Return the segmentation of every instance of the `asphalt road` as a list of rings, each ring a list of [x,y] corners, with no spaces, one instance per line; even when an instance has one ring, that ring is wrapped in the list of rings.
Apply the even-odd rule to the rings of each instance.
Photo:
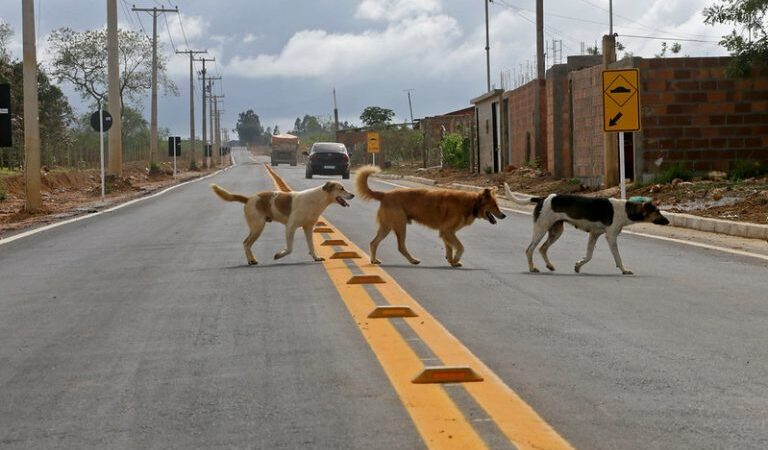
[[[310,261],[302,233],[297,233],[294,253],[277,262],[270,257],[284,245],[283,226],[271,224],[253,248],[261,264],[247,267],[241,244],[246,232],[240,205],[219,201],[203,180],[115,211],[62,226],[0,246],[0,448],[423,448],[422,439],[375,357],[360,334],[322,265]],[[766,261],[624,234],[618,240],[624,262],[637,275],[621,276],[603,240],[598,243],[594,259],[577,274],[571,269],[586,247],[586,234],[569,228],[549,253],[557,273],[527,274],[523,251],[531,235],[530,216],[512,213],[495,227],[482,220],[458,234],[466,248],[463,269],[448,268],[436,231],[414,225],[408,228],[408,248],[423,264],[411,267],[397,251],[392,235],[378,249],[385,270],[572,445],[581,449],[768,448],[768,298]],[[364,250],[375,233],[374,214],[378,205],[355,199],[349,209],[331,205],[324,216]],[[238,156],[241,164],[210,179],[237,193],[274,189],[263,167]],[[303,166],[276,169],[294,189],[304,189],[338,177],[303,178]],[[388,190],[393,186],[373,181],[375,189]],[[492,448],[502,448],[492,436],[486,439]]]

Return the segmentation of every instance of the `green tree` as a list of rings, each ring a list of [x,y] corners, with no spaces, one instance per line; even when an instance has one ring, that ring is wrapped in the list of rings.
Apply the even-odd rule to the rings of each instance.
[[[360,116],[361,121],[367,126],[372,127],[384,125],[390,123],[395,114],[392,110],[375,106],[369,106],[364,109]]]
[[[0,59],[8,60],[10,57],[8,49],[8,46],[10,39],[14,34],[12,29],[9,24],[0,19]]]
[[[263,141],[264,129],[261,124],[259,117],[253,110],[250,109],[246,111],[239,113],[239,117],[235,129],[239,136],[239,140],[248,144],[255,144]]]
[[[469,149],[470,145],[469,138],[456,133],[447,133],[441,141],[440,145],[443,151],[443,158],[445,163],[449,166],[456,168],[467,168],[469,164]]]
[[[51,75],[61,82],[70,82],[83,99],[92,99],[95,107],[105,98],[107,91],[107,38],[106,29],[90,30],[78,32],[68,28],[62,28],[52,32],[48,39],[53,55]],[[119,30],[119,56],[121,68],[120,81],[120,92],[121,102],[124,108],[127,100],[137,103],[141,102],[146,91],[151,88],[152,46],[145,36],[131,30]],[[158,82],[166,92],[177,96],[178,90],[174,83],[166,76],[166,57],[158,50]]]
[[[665,40],[661,46],[661,51],[659,54],[655,54],[655,57],[659,58],[663,58],[667,56],[667,51],[674,55],[676,55],[681,51],[682,45],[678,42],[674,42],[670,47]]]
[[[766,30],[768,23],[766,16],[768,9],[768,0],[718,0],[718,2],[704,9],[705,23],[712,25],[719,24],[733,24],[734,28],[729,35],[723,36],[720,44],[728,50],[734,58],[728,68],[728,72],[731,76],[742,77],[748,76],[753,68],[764,66],[768,60],[768,34]]]

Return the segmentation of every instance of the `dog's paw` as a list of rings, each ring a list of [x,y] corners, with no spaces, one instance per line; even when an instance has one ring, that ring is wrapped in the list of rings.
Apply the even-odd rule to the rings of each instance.
[[[248,265],[256,265],[259,263],[255,260],[251,261],[248,261]]]
[[[626,269],[622,269],[622,274],[627,275],[633,275],[633,272],[630,270]]]
[[[409,261],[409,262],[414,265],[416,265],[420,264],[421,261],[418,259],[415,258]]]
[[[553,271],[555,271],[555,267],[553,265],[549,264],[546,265],[546,266],[548,270]]]
[[[454,261],[450,263],[452,267],[461,267],[464,265],[459,261]]]
[[[576,273],[580,273],[580,270],[581,266],[577,264],[576,264],[574,268],[574,270]]]
[[[325,261],[325,258],[323,257],[319,257],[315,256],[314,258],[313,256],[314,261],[319,262]]]
[[[528,270],[532,273],[538,273],[540,272],[538,268],[534,267],[532,268],[531,268]]]
[[[382,262],[378,259],[372,259],[371,262],[371,264],[378,265],[380,265]]]
[[[281,258],[285,256],[285,253],[281,252],[279,252],[275,254],[274,257],[275,260],[279,260]]]

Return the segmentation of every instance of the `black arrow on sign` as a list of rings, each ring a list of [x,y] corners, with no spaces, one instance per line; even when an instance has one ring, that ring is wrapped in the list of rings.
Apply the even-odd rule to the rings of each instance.
[[[613,127],[613,125],[614,127],[623,115],[623,113],[622,112],[618,112],[613,118],[609,120],[609,126]]]

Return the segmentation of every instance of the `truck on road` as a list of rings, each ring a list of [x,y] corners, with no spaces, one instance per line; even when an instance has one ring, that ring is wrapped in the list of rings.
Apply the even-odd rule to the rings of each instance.
[[[276,166],[280,163],[288,163],[292,166],[296,166],[298,159],[299,138],[297,136],[289,134],[280,134],[276,135],[272,135],[270,140],[271,154],[271,165]]]

